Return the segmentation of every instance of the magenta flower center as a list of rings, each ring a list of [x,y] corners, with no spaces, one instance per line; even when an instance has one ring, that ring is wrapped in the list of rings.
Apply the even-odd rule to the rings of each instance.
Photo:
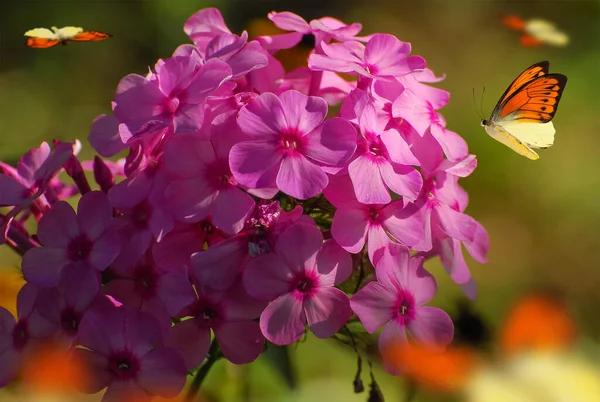
[[[368,146],[368,150],[373,156],[381,158],[386,158],[387,160],[388,154],[387,149],[379,137],[373,134],[369,134],[371,135],[367,135]]]
[[[157,276],[152,266],[143,264],[137,267],[134,274],[135,278],[136,290],[142,298],[149,298],[154,297],[156,293],[157,283]]]
[[[414,320],[416,315],[415,306],[414,296],[408,291],[404,289],[399,289],[395,304],[394,310],[397,312],[396,317],[400,324],[405,326],[409,324]]]
[[[380,212],[380,207],[376,206],[371,206],[368,211],[369,221],[372,223],[379,223],[381,217]]]
[[[109,372],[117,379],[122,380],[129,380],[136,377],[140,369],[140,361],[130,352],[126,351],[122,351],[113,354],[109,359],[108,368]]]
[[[80,314],[71,307],[66,307],[61,313],[61,327],[66,334],[70,336],[74,336],[77,334],[78,328],[80,321]]]
[[[13,348],[18,351],[23,349],[26,345],[29,339],[29,335],[28,326],[26,321],[19,321],[14,328],[12,334]]]
[[[146,229],[148,226],[148,222],[151,216],[152,209],[150,205],[149,206],[147,202],[143,202],[134,207],[132,214],[132,221],[135,228],[140,229]]]
[[[304,147],[304,140],[301,136],[294,132],[295,133],[282,133],[280,138],[279,147],[281,149],[288,154],[303,153]]]
[[[207,221],[202,221],[200,224],[200,230],[207,236],[213,234],[215,229],[211,222]]]
[[[202,328],[209,327],[214,324],[214,321],[222,318],[223,316],[222,308],[217,304],[205,299],[206,300],[198,300],[193,308],[194,313],[192,315],[197,318],[198,325]]]
[[[314,294],[319,283],[318,278],[314,273],[306,272],[299,272],[296,277],[291,283],[292,291],[297,298],[301,300],[305,297]]]
[[[93,243],[86,234],[80,234],[80,235],[72,239],[69,244],[67,250],[68,257],[70,261],[83,261],[87,260],[91,252],[93,247]]]
[[[215,190],[225,189],[232,186],[238,185],[232,175],[228,165],[226,161],[219,160],[209,165],[206,170],[206,179],[211,185]]]

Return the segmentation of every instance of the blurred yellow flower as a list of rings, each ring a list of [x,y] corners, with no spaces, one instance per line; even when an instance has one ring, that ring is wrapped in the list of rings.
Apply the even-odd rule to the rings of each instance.
[[[16,301],[18,292],[25,283],[20,272],[15,269],[9,269],[0,267],[0,306],[5,308],[15,316],[17,316],[16,309]]]

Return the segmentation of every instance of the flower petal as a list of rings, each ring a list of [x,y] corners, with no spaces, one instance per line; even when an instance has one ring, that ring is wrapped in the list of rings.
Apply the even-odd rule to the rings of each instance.
[[[257,299],[270,301],[289,290],[289,284],[294,276],[285,262],[278,255],[270,254],[266,254],[255,257],[248,261],[243,273],[243,281],[246,291],[253,297]]]
[[[380,171],[380,165],[366,155],[361,155],[349,164],[348,170],[354,189],[358,201],[365,204],[386,204],[391,201],[391,197],[386,187],[383,182]],[[385,163],[390,164],[387,161]]]
[[[286,128],[294,130],[301,135],[305,135],[313,130],[322,123],[327,113],[327,104],[325,100],[319,97],[312,96],[308,96],[295,90],[289,90],[282,93],[279,97],[284,111],[287,124]]]
[[[69,263],[64,249],[60,249],[44,247],[36,247],[27,251],[23,257],[22,264],[22,269],[25,280],[34,284],[41,286],[54,286],[58,284],[63,270]]]
[[[265,339],[261,332],[259,323],[251,321],[243,321],[241,322],[226,322],[214,328],[215,336],[224,355],[228,360],[235,364],[246,364],[256,360],[262,352],[264,347]]]
[[[302,303],[289,293],[281,296],[274,300],[269,304],[261,315],[260,320],[260,327],[263,334],[268,340],[277,345],[286,345],[299,341],[305,331],[306,319]]]
[[[350,300],[350,304],[352,309],[357,315],[365,328],[369,333],[373,333],[393,318],[396,312],[394,309],[394,303],[396,296],[391,290],[383,286],[377,282],[371,282],[354,294]]]
[[[229,159],[230,168],[236,180],[241,184],[250,188],[270,188],[275,187],[277,176],[283,155],[276,150],[275,144],[264,142],[242,142],[233,146],[230,152]]]
[[[303,270],[304,267],[311,268],[315,265],[315,259],[323,244],[323,237],[320,231],[316,226],[312,226],[301,224],[294,224],[286,229],[280,236],[275,246],[275,253],[279,256],[281,256],[287,265],[289,270]]]
[[[90,240],[95,240],[109,227],[112,216],[112,207],[106,194],[100,191],[92,191],[82,196],[78,203],[77,221],[82,232],[86,233]]]
[[[332,166],[340,166],[346,163],[351,157],[356,149],[357,135],[356,131],[350,122],[344,119],[335,117],[327,120],[320,126],[305,137],[307,142],[304,155],[313,160],[325,165]]]
[[[137,381],[146,391],[158,396],[169,398],[177,396],[182,390],[185,384],[187,373],[183,357],[177,350],[170,348],[160,348],[150,351],[141,361],[140,370],[138,374]]]
[[[307,320],[310,327],[315,336],[319,338],[328,338],[334,335],[341,327],[345,325],[352,314],[348,297],[344,292],[339,289],[331,287],[332,288],[321,288],[313,295],[304,299],[303,305]]]
[[[338,244],[347,251],[354,254],[360,252],[364,245],[367,233],[367,218],[365,212],[360,209],[343,209],[339,208],[335,213],[331,229],[332,235]]]
[[[64,201],[59,201],[53,205],[52,209],[44,214],[39,223],[38,230],[38,236],[41,242],[44,246],[57,247],[66,247],[70,240],[79,234],[76,215],[72,207]]]
[[[316,196],[328,185],[328,178],[326,173],[317,166],[300,154],[288,156],[283,158],[282,163],[277,176],[276,183],[278,188],[285,193],[293,197],[303,200]]]
[[[211,336],[210,329],[206,328],[200,328],[195,319],[189,319],[173,326],[169,331],[167,338],[166,345],[171,348],[174,348],[180,351],[184,358],[186,370],[192,370],[201,365],[207,355],[210,345],[210,340]]]
[[[316,268],[319,275],[319,284],[324,287],[338,285],[347,279],[351,274],[353,269],[351,256],[344,250],[333,240],[328,240],[323,245],[316,258]]]
[[[284,108],[279,98],[275,94],[267,92],[256,97],[240,110],[237,121],[240,128],[249,136],[253,139],[265,141],[268,140],[275,141],[279,138],[280,132],[285,131],[289,126],[287,122]]]
[[[452,341],[454,332],[454,327],[450,316],[445,312],[438,308],[427,306],[416,307],[416,315],[414,319],[407,327],[412,337],[416,340],[427,345],[442,346],[446,346]]]
[[[423,182],[422,176],[417,170],[412,167],[393,163],[381,163],[380,168],[381,176],[386,184],[393,192],[406,198],[407,200],[412,201],[416,200],[420,192]]]

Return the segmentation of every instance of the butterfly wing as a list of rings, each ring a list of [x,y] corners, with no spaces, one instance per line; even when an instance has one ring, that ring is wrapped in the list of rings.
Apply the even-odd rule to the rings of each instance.
[[[567,45],[569,41],[568,35],[558,30],[555,25],[547,21],[539,19],[532,19],[527,22],[523,30],[529,35],[542,43],[546,43],[550,45],[562,47]]]
[[[62,40],[73,39],[71,38],[83,32],[83,28],[79,27],[78,27],[69,26],[58,29],[57,28],[57,33]]]
[[[74,36],[69,38],[69,40],[76,41],[98,41],[106,39],[112,36],[111,34],[95,31],[84,31],[86,32],[81,32]]]
[[[43,28],[36,28],[25,32],[24,36],[28,36],[26,42],[26,46],[34,48],[47,48],[55,46],[61,42],[57,34],[53,31],[49,29]]]
[[[492,120],[509,98],[513,95],[522,87],[536,78],[538,78],[548,74],[549,68],[549,61],[542,61],[531,66],[521,73],[511,84],[500,98],[492,114]]]
[[[27,46],[33,48],[49,48],[58,45],[61,41],[57,39],[53,39],[34,37],[28,37],[26,43]]]
[[[494,138],[522,155],[534,160],[540,158],[532,148],[546,148],[553,145],[555,130],[551,121],[555,114],[567,80],[566,76],[559,74],[548,74],[549,63],[545,61],[531,66],[517,77],[502,96],[485,128],[487,133]]]

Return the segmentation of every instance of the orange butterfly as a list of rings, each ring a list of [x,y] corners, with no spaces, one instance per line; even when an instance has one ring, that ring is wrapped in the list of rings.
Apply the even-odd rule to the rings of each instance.
[[[501,18],[504,25],[518,32],[522,33],[521,40],[521,44],[526,47],[535,47],[543,44],[547,44],[555,46],[563,47],[567,45],[569,41],[568,35],[558,30],[554,24],[542,19],[537,19],[523,20],[522,18],[512,15],[506,15]]]
[[[551,121],[556,113],[561,96],[567,81],[567,77],[561,74],[549,74],[549,61],[542,61],[531,66],[517,77],[501,97],[488,120],[482,120],[481,124],[489,135],[521,155],[536,161],[540,157],[532,148],[544,149],[553,145],[555,130]]]
[[[26,43],[27,46],[34,48],[48,48],[53,47],[59,44],[66,45],[68,41],[97,41],[106,39],[113,36],[109,34],[95,31],[85,31],[80,27],[64,27],[59,29],[53,26],[51,30],[44,28],[37,28],[27,31],[24,35],[28,37]]]

